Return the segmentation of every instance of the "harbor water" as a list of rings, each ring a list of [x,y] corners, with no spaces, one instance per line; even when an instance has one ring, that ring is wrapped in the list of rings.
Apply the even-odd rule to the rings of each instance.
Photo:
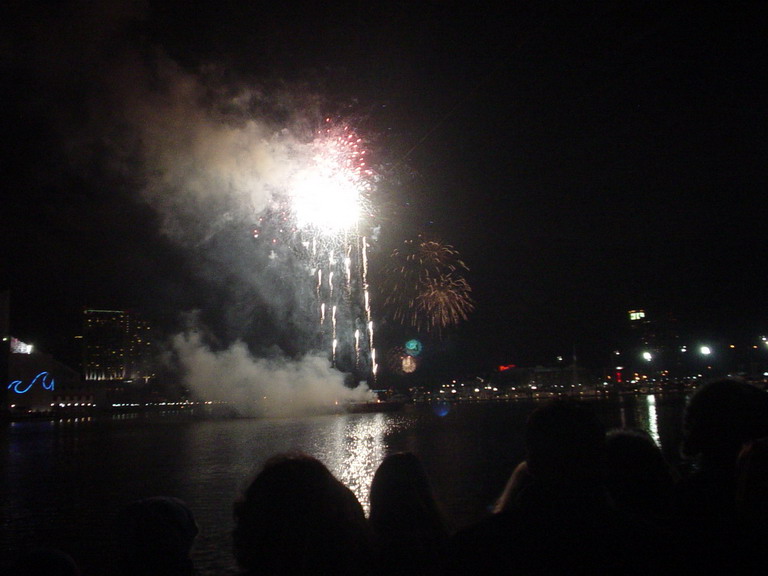
[[[84,576],[110,573],[115,559],[114,523],[120,509],[133,500],[158,495],[176,496],[188,503],[201,529],[192,556],[201,575],[237,574],[231,551],[232,503],[267,458],[276,453],[293,450],[305,452],[322,460],[338,478],[353,490],[367,511],[369,485],[376,467],[389,452],[410,451],[420,455],[451,526],[456,530],[482,517],[500,493],[511,471],[523,457],[523,434],[526,417],[537,405],[532,402],[504,403],[435,405],[408,405],[402,411],[327,415],[276,419],[195,419],[176,414],[158,415],[127,414],[115,417],[7,422],[1,424],[2,467],[0,477],[3,499],[0,521],[0,574],[4,572],[16,551],[33,546],[50,546],[67,551],[80,563]],[[680,465],[678,454],[685,398],[681,396],[643,395],[593,403],[607,428],[628,427],[644,429],[653,437],[673,464]]]

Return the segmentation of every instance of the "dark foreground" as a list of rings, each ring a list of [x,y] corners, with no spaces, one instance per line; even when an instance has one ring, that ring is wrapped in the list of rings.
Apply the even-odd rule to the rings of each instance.
[[[270,455],[296,449],[318,458],[357,498],[366,514],[371,512],[370,487],[374,473],[388,453],[408,451],[419,455],[451,534],[486,518],[512,471],[525,456],[524,435],[525,420],[538,403],[520,402],[501,404],[472,404],[441,407],[422,405],[395,412],[347,414],[265,420],[239,419],[211,420],[156,418],[133,414],[102,420],[73,420],[7,423],[1,437],[4,457],[3,484],[8,497],[0,527],[3,571],[17,551],[40,544],[66,550],[78,561],[84,574],[109,574],[115,559],[114,527],[120,511],[132,501],[158,495],[176,496],[188,505],[200,528],[190,553],[199,574],[236,574],[237,570],[232,551],[232,504]],[[645,431],[661,446],[661,452],[683,478],[690,474],[690,464],[679,457],[684,397],[641,396],[610,402],[590,402],[607,428],[637,428]]]

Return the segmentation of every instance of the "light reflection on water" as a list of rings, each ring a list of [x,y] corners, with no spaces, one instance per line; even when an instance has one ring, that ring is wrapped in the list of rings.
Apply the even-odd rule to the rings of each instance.
[[[658,416],[656,408],[656,398],[654,394],[650,394],[646,397],[646,401],[648,413],[648,427],[647,431],[656,444],[661,448],[661,442],[658,425]]]
[[[386,454],[385,436],[392,422],[382,413],[378,413],[369,418],[354,418],[349,415],[339,418],[332,441],[334,446],[322,459],[334,475],[354,492],[367,514],[369,510],[369,488],[374,473]]]

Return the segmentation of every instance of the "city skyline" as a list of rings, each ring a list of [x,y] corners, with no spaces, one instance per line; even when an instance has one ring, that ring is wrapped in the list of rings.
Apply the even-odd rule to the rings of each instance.
[[[642,372],[661,377],[666,372],[675,378],[695,375],[694,366],[718,366],[717,375],[762,377],[763,366],[768,366],[768,336],[762,334],[748,334],[735,338],[709,332],[695,333],[668,317],[657,318],[642,309],[626,310],[622,335],[618,340],[596,353],[587,352],[586,356],[599,358],[598,362],[584,362],[581,350],[576,346],[546,359],[525,358],[508,364],[486,364],[477,367],[476,374],[485,375],[504,371],[510,367],[532,368],[536,366],[561,368],[575,365],[599,373],[617,369]],[[11,329],[5,328],[6,335],[26,350],[51,354],[69,367],[81,370],[84,380],[132,381],[138,378],[147,382],[156,377],[155,371],[164,367],[161,357],[167,354],[166,335],[152,335],[152,321],[137,310],[98,309],[82,308],[79,328],[68,335],[68,345],[52,350],[36,345],[36,339],[23,340]],[[110,360],[98,351],[105,343],[97,344],[97,349],[90,352],[84,347],[85,335],[95,329],[92,325],[95,320],[96,330],[103,321],[124,325],[119,331],[126,340],[114,348],[122,350],[120,357]],[[437,381],[474,374],[471,370],[459,366],[452,372],[445,370],[430,371],[426,380],[419,378],[417,382]],[[412,382],[408,373],[384,366],[388,383],[403,386]],[[404,344],[417,347],[420,355],[424,344],[415,339]],[[684,361],[687,371],[679,371]],[[105,354],[111,354],[109,347]]]
[[[505,363],[546,363],[575,349],[586,364],[598,364],[623,333],[626,311],[641,307],[657,317],[671,315],[702,339],[732,341],[761,337],[767,311],[763,291],[768,245],[761,236],[766,197],[764,66],[768,52],[760,26],[766,8],[754,5],[700,7],[694,12],[669,3],[597,3],[589,10],[558,2],[516,3],[482,9],[427,1],[418,7],[349,1],[322,8],[298,1],[269,9],[233,2],[223,9],[216,3],[115,3],[63,13],[36,2],[12,7],[3,26],[10,40],[2,53],[4,108],[3,253],[0,290],[12,291],[11,328],[49,350],[59,347],[84,306],[144,310],[169,337],[183,329],[194,311],[222,344],[245,338],[258,354],[275,345],[290,356],[293,344],[284,328],[287,316],[270,307],[281,281],[255,251],[252,233],[277,177],[281,150],[302,143],[301,135],[328,116],[350,125],[365,139],[377,183],[371,194],[371,266],[377,266],[403,241],[422,233],[454,246],[464,260],[476,308],[467,321],[430,347],[436,370],[473,370]],[[383,320],[374,297],[373,320]]]

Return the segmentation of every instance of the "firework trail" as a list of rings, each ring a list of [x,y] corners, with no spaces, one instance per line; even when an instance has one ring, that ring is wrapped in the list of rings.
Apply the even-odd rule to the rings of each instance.
[[[286,242],[292,246],[293,253],[306,271],[311,287],[306,293],[313,295],[307,301],[317,322],[317,345],[328,350],[331,365],[343,371],[366,377],[375,376],[376,370],[372,317],[370,307],[367,254],[368,240],[360,232],[364,225],[363,220],[368,212],[368,198],[373,186],[374,173],[367,167],[366,153],[361,140],[350,128],[337,126],[327,118],[322,130],[318,130],[309,146],[310,154],[302,167],[293,174],[287,187],[283,205],[276,213],[287,214],[285,225],[280,229]]]

